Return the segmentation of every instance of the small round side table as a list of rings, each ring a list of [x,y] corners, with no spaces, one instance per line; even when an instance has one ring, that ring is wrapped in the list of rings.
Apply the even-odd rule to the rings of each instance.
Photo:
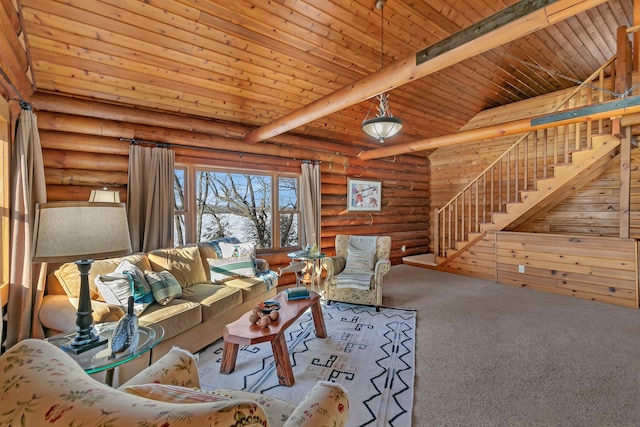
[[[110,343],[117,322],[96,323],[94,327],[99,335],[109,340],[104,344],[78,354],[67,352],[88,374],[92,374],[106,370],[106,377],[105,381],[110,387],[113,383],[113,375],[115,367],[128,362],[140,356],[150,350],[161,341],[164,335],[164,331],[162,327],[158,325],[141,325],[138,327],[139,339],[135,348],[130,348],[121,353],[116,354],[112,354]],[[76,335],[76,331],[50,336],[45,340],[64,350],[64,346],[70,342]]]

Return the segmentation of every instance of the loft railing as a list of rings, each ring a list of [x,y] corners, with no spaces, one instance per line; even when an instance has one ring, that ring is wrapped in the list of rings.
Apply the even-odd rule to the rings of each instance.
[[[506,204],[518,201],[520,192],[534,189],[534,183],[538,180],[553,176],[553,171],[556,166],[571,163],[571,152],[591,148],[591,135],[601,134],[610,131],[610,121],[606,119],[592,120],[586,118],[584,122],[528,132],[521,137],[446,204],[442,208],[434,210],[434,233],[433,240],[434,252],[437,257],[446,257],[449,250],[456,250],[460,242],[469,242],[469,233],[480,233],[480,224],[491,222],[491,213],[504,212]],[[556,112],[600,103],[614,99],[614,75],[615,55],[597,70],[586,80],[567,95],[551,112]]]

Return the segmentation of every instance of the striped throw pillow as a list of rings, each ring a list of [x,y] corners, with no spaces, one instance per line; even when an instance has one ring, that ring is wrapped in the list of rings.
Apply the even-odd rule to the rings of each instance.
[[[244,277],[252,278],[256,276],[255,265],[253,256],[249,255],[244,256],[218,259],[207,258],[211,276],[211,282],[216,283],[221,283],[235,278]]]
[[[168,271],[161,271],[157,272],[151,271],[145,271],[145,277],[150,286],[154,299],[163,306],[168,304],[172,299],[179,298],[182,294],[182,287],[176,278]]]

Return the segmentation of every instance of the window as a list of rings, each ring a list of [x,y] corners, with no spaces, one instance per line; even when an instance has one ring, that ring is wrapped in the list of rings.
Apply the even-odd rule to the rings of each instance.
[[[179,246],[185,244],[186,240],[186,216],[187,210],[186,197],[186,187],[185,187],[187,172],[186,168],[176,168],[174,171],[174,197],[175,201],[174,210],[174,245]]]
[[[187,168],[177,168],[175,179],[175,217],[174,231],[176,246],[191,241],[198,242],[233,236],[243,241],[255,241],[257,249],[275,249],[298,246],[299,225],[298,190],[298,176],[237,171],[229,171],[195,168],[191,174]],[[190,187],[190,176],[193,183]],[[193,205],[188,202],[193,199]]]
[[[299,245],[298,234],[298,220],[299,216],[298,205],[298,178],[288,177],[278,177],[278,194],[279,226],[280,247],[290,247]]]

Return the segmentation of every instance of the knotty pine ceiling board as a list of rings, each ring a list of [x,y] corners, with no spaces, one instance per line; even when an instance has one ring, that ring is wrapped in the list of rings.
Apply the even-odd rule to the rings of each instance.
[[[388,0],[384,9],[384,52],[381,52],[381,13],[373,7],[376,0],[285,0],[268,2],[261,0],[19,0],[27,45],[32,61],[32,73],[37,90],[259,127],[330,94],[482,20],[514,4],[517,0]],[[403,132],[385,143],[393,144],[453,133],[480,111],[575,85],[570,79],[583,80],[615,53],[617,26],[632,24],[632,0],[612,0],[576,16],[388,92],[392,114],[404,120]],[[291,133],[333,140],[342,144],[376,147],[378,142],[365,136],[359,126],[374,102],[367,100],[294,129]]]

